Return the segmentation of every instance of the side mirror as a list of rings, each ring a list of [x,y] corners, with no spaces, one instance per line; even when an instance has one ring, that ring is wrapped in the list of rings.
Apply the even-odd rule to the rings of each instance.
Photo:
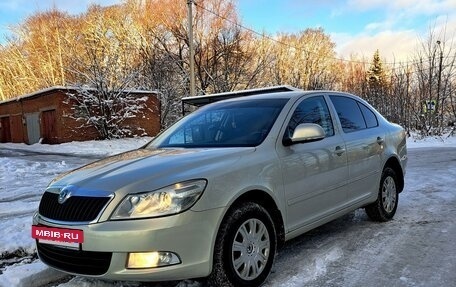
[[[303,123],[305,124],[299,124],[295,129],[293,135],[290,139],[285,139],[283,143],[287,146],[299,143],[301,143],[317,141],[321,140],[325,138],[325,132],[321,126],[317,124],[307,123]]]

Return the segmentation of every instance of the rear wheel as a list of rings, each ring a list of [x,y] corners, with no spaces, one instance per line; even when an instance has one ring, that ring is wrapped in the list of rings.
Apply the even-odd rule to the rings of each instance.
[[[373,220],[382,222],[389,221],[395,215],[398,204],[399,199],[397,174],[392,168],[387,167],[383,170],[382,174],[378,196],[376,201],[365,208],[367,215]]]
[[[252,202],[248,202],[234,208],[227,215],[221,226],[218,234],[214,254],[214,267],[209,279],[212,286],[259,286],[265,281],[271,270],[276,251],[276,234],[272,219],[266,210],[261,206]]]

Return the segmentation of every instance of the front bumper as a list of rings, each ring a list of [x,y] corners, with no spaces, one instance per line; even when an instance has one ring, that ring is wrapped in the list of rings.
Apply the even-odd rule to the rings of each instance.
[[[199,212],[188,210],[181,214],[159,218],[117,221],[110,221],[85,225],[65,225],[48,222],[38,214],[34,215],[33,224],[61,228],[81,229],[84,233],[84,241],[81,245],[81,251],[113,253],[105,274],[100,275],[82,274],[68,268],[59,267],[58,263],[51,263],[38,253],[41,259],[50,266],[65,272],[72,274],[101,278],[117,280],[146,281],[154,281],[177,280],[208,276],[212,269],[212,252],[219,225],[224,212],[224,208],[220,208]],[[181,264],[153,268],[135,269],[127,269],[128,252],[151,252],[153,251],[168,251],[177,254],[181,260]]]

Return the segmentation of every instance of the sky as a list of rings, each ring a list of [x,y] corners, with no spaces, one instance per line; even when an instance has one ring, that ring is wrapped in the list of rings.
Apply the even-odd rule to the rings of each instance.
[[[410,59],[420,44],[427,40],[430,32],[434,31],[434,39],[439,40],[447,47],[456,47],[456,0],[266,0],[237,0],[237,5],[242,25],[260,33],[264,32],[272,36],[279,32],[298,32],[307,28],[323,28],[325,33],[331,36],[332,41],[336,42],[336,51],[339,57],[347,59],[352,55],[356,55],[360,57],[372,58],[374,51],[378,49],[382,58],[392,61],[405,61]],[[102,5],[110,5],[122,2],[121,0],[0,0],[0,43],[4,42],[8,27],[19,23],[32,13],[54,7],[75,14],[83,12],[89,4],[94,3]],[[187,0],[175,0],[181,2],[186,6]]]
[[[434,30],[438,39],[449,46],[455,46],[456,24],[456,0],[450,0],[310,0],[284,0],[280,1],[240,0],[239,5],[241,18],[246,25],[260,31],[264,30],[273,33],[280,31],[295,32],[309,28],[315,28],[322,27],[336,44],[336,49],[340,57],[347,58],[352,54],[371,58],[376,49],[379,49],[381,56],[386,58],[390,61],[397,60],[407,60],[419,44],[427,39],[430,31]]]

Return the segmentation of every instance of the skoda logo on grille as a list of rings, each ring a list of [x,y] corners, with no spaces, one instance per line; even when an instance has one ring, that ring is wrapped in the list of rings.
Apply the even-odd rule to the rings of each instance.
[[[69,187],[65,187],[61,189],[58,197],[58,201],[61,205],[62,204],[71,196],[71,191],[70,193]]]

